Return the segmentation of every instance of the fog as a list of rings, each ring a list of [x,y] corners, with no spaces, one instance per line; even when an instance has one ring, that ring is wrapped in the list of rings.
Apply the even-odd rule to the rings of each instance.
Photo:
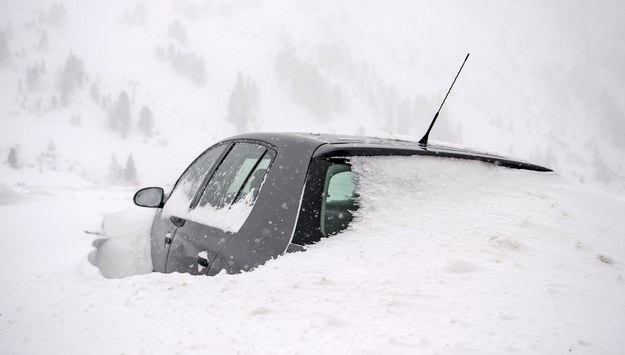
[[[444,107],[429,139],[514,157],[550,167],[566,177],[623,195],[625,191],[625,46],[625,5],[618,1],[432,1],[183,1],[0,1],[0,183],[8,185],[168,185],[199,152],[218,140],[237,133],[253,131],[306,131],[389,136],[418,140],[424,133],[467,52],[470,57]]]

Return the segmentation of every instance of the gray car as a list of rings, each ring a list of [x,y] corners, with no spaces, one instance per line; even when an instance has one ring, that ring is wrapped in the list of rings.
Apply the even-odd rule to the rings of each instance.
[[[223,270],[232,273],[250,270],[286,252],[303,250],[304,246],[340,232],[348,226],[358,205],[358,197],[356,193],[357,177],[350,167],[350,156],[428,156],[475,160],[511,168],[541,171],[552,171],[543,167],[498,156],[464,150],[400,140],[338,135],[290,133],[255,133],[228,138],[207,149],[181,175],[171,192],[167,194],[160,187],[150,187],[139,190],[133,199],[138,206],[158,208],[151,231],[151,252],[154,271],[214,275]]]

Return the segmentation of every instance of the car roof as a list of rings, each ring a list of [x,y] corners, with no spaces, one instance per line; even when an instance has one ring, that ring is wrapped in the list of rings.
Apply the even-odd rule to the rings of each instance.
[[[313,157],[318,158],[361,156],[403,156],[418,155],[453,158],[480,161],[511,168],[539,171],[553,171],[545,167],[526,162],[488,153],[484,153],[466,149],[434,144],[422,145],[415,141],[391,138],[346,135],[319,133],[295,133],[273,132],[263,132],[261,133],[249,133],[229,138],[228,140],[260,140],[274,145],[280,148],[295,144],[307,146],[315,150]]]

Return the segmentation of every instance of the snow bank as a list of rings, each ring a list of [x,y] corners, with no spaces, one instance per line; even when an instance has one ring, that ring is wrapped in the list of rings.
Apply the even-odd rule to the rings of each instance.
[[[6,185],[1,183],[0,184],[0,205],[9,205],[13,204],[18,203],[22,200],[23,196]]]
[[[105,215],[101,232],[102,238],[96,239],[93,243],[95,250],[90,252],[88,258],[91,263],[98,268],[105,278],[119,278],[152,272],[152,266],[149,237],[155,210],[136,207],[118,212]]]

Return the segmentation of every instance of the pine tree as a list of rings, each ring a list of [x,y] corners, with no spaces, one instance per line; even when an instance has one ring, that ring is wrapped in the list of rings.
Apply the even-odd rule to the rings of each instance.
[[[54,141],[51,139],[47,145],[46,151],[42,152],[39,156],[37,160],[38,165],[40,171],[49,170],[55,171],[59,169],[58,155]]]
[[[126,184],[135,185],[139,184],[138,183],[137,178],[137,173],[135,163],[132,154],[130,154],[127,159],[125,167],[123,171],[123,179]]]
[[[126,137],[130,131],[132,118],[131,117],[130,100],[129,96],[126,91],[122,91],[119,95],[118,99],[115,103],[111,113],[110,112],[109,126],[111,129],[119,131],[122,137]]]
[[[343,94],[341,88],[337,85],[335,85],[332,90],[332,94],[330,98],[331,103],[330,101],[331,111],[339,113],[343,112],[345,104]]]
[[[112,154],[111,157],[111,161],[109,165],[109,170],[108,174],[107,179],[108,182],[113,184],[117,183],[120,179],[122,174],[122,168],[114,154]]]
[[[199,86],[203,86],[206,84],[207,72],[203,57],[195,52],[185,52],[178,50],[171,42],[167,49],[166,57],[170,64],[179,76],[180,75],[189,78],[195,84]]]
[[[123,17],[129,26],[136,25],[142,26],[146,24],[147,20],[147,9],[145,5],[142,1],[137,1],[131,11],[125,10]]]
[[[9,166],[15,169],[19,169],[22,165],[20,160],[19,157],[17,149],[15,147],[11,147],[11,148],[8,155],[7,162]]]
[[[245,90],[243,76],[241,72],[238,72],[236,81],[235,85],[230,95],[228,108],[229,110],[228,118],[235,126],[239,132],[243,132],[247,123],[248,116],[247,113],[247,104],[245,96]]]
[[[47,31],[44,30],[40,36],[39,41],[37,46],[39,51],[45,51],[48,47],[49,40]]]
[[[245,131],[250,123],[253,119],[259,103],[259,90],[254,80],[250,76],[245,76],[240,72],[239,72],[233,89],[230,95],[228,107],[228,118],[236,127],[239,132]]]
[[[139,117],[138,127],[141,132],[147,137],[153,137],[154,121],[153,115],[151,109],[147,106],[143,106],[140,112]]]
[[[47,159],[48,169],[53,170],[58,170],[58,156],[56,148],[56,146],[53,140],[52,139],[48,142],[47,147],[46,155]]]
[[[84,72],[82,60],[81,60],[73,54],[70,54],[66,60],[63,68],[60,74],[59,81],[59,86],[61,90],[61,104],[64,106],[68,106],[71,95],[79,88],[81,88],[84,80]]]
[[[50,110],[54,110],[58,108],[58,100],[56,96],[52,96],[50,99],[49,108]]]
[[[32,92],[38,89],[40,85],[41,81],[41,72],[38,66],[36,66],[30,67],[29,65],[27,72],[27,80],[26,80],[29,93],[30,92]]]
[[[51,7],[45,19],[49,24],[58,28],[62,27],[64,24],[67,16],[66,14],[66,10],[63,4],[58,3],[54,3]]]
[[[80,127],[82,124],[82,120],[81,115],[77,113],[73,113],[71,116],[70,120],[70,124],[74,125],[72,126]]]
[[[188,38],[187,34],[186,29],[178,19],[176,19],[169,27],[167,33],[169,37],[176,40],[181,44],[186,46],[188,43]]]
[[[1,33],[0,31],[0,67],[4,66],[4,64],[8,63],[10,56],[10,52],[7,35],[6,32],[2,31]]]
[[[191,66],[189,75],[194,83],[199,86],[203,86],[206,84],[207,72],[203,57],[195,57],[191,59]]]
[[[91,86],[90,91],[90,95],[94,102],[99,103],[100,101],[100,94],[97,82],[94,81]]]

